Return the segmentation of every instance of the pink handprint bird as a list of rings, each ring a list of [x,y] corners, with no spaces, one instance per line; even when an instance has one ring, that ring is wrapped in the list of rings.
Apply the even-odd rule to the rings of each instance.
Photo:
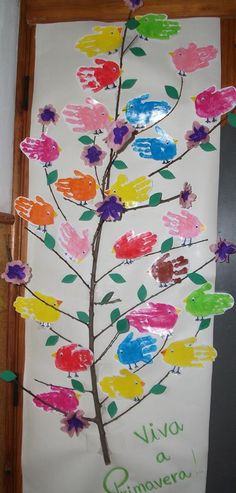
[[[59,230],[59,242],[62,247],[65,251],[66,255],[68,255],[70,259],[75,261],[78,263],[86,257],[90,250],[91,246],[89,240],[88,229],[82,231],[82,233],[80,236],[77,232],[69,223],[61,223]]]
[[[236,88],[232,86],[224,88],[217,90],[215,86],[211,86],[196,96],[192,97],[192,99],[195,103],[196,114],[201,117],[206,119],[209,123],[211,118],[214,123],[217,117],[230,111],[235,107],[236,103]]]
[[[217,49],[213,45],[209,45],[204,47],[199,47],[194,43],[189,43],[188,48],[181,48],[177,49],[173,52],[168,52],[172,56],[172,60],[175,66],[178,71],[179,75],[184,76],[188,73],[192,73],[198,69],[203,68],[209,66],[209,61],[215,59],[217,54]]]
[[[57,386],[50,385],[51,391],[49,392],[37,394],[33,399],[33,403],[38,407],[41,408],[46,412],[52,412],[55,407],[66,413],[75,411],[78,407],[79,403],[79,394],[74,391],[74,390]]]
[[[192,241],[192,238],[199,236],[202,232],[206,231],[206,226],[200,222],[200,220],[195,216],[191,214],[188,211],[184,210],[178,215],[169,211],[166,216],[163,216],[163,220],[164,226],[169,229],[169,234],[173,236],[177,236],[184,239],[182,246],[191,245]]]
[[[116,88],[115,82],[121,75],[121,70],[119,66],[116,62],[103,60],[104,59],[95,59],[95,63],[100,67],[80,67],[77,72],[77,76],[79,79],[83,89],[90,89],[94,92],[97,92],[105,88],[105,89]]]
[[[131,311],[126,317],[132,327],[135,327],[139,332],[144,333],[149,332],[161,336],[161,337],[173,334],[173,329],[177,321],[180,310],[173,306],[168,304],[162,303],[158,303],[148,302],[147,305],[140,309]]]
[[[36,138],[27,137],[21,142],[20,147],[23,153],[30,159],[39,161],[43,164],[45,168],[51,165],[53,161],[57,160],[60,154],[61,149],[56,141],[50,137],[49,137],[43,133],[40,138]]]
[[[67,104],[63,110],[62,113],[65,120],[71,127],[73,132],[91,132],[95,134],[100,134],[104,129],[108,129],[112,119],[105,105],[99,102],[92,98],[85,98],[86,105]]]

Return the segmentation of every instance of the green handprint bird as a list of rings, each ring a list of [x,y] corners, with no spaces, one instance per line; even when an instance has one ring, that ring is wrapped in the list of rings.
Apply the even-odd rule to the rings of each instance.
[[[135,18],[139,23],[136,29],[139,34],[141,38],[148,40],[149,38],[154,39],[166,40],[170,39],[174,35],[175,35],[180,31],[181,27],[180,23],[178,21],[168,20],[168,16],[165,14],[148,14],[143,16],[136,16]]]
[[[183,300],[186,304],[185,310],[193,315],[197,317],[197,319],[206,317],[214,315],[224,314],[225,311],[232,308],[234,304],[234,298],[230,294],[226,293],[210,293],[206,294],[205,291],[212,289],[212,285],[207,282],[198,289],[194,291],[186,298]]]

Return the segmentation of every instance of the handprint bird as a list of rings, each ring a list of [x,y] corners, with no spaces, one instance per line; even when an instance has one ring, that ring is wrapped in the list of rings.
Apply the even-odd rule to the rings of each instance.
[[[73,412],[78,408],[80,395],[73,390],[57,386],[50,385],[51,392],[35,394],[37,395],[33,398],[33,403],[38,407],[43,409],[46,412],[51,412],[55,409],[52,408],[55,407],[66,413]]]
[[[137,138],[132,145],[133,150],[138,153],[141,158],[150,159],[163,161],[163,163],[168,162],[175,157],[177,151],[176,144],[178,141],[170,136],[162,129],[156,125],[155,130],[158,134],[158,138]]]
[[[191,337],[189,338],[171,343],[168,347],[161,352],[162,355],[165,362],[170,365],[174,365],[173,369],[171,370],[173,373],[180,374],[180,368],[185,367],[202,368],[206,362],[214,362],[217,356],[217,353],[214,347],[210,346],[193,346],[194,343],[198,341],[196,337]]]
[[[92,98],[85,98],[86,105],[67,104],[64,108],[62,112],[63,116],[65,120],[71,127],[73,132],[91,132],[95,134],[100,134],[104,129],[108,129],[110,125],[112,118],[109,113],[105,105],[99,102]]]
[[[212,289],[212,285],[208,282],[207,282],[198,289],[190,293],[184,300],[186,304],[185,308],[187,312],[194,316],[198,319],[210,316],[224,314],[224,312],[232,308],[234,304],[234,298],[230,294],[226,293],[208,293],[204,292]]]
[[[92,28],[94,34],[87,35],[83,37],[76,43],[75,48],[79,49],[79,50],[84,53],[89,57],[93,57],[105,53],[109,54],[113,53],[117,51],[121,45],[122,41],[122,27],[114,26],[96,26]]]
[[[135,127],[142,128],[153,124],[163,117],[171,110],[171,106],[165,101],[147,101],[151,95],[147,94],[144,94],[129,101],[124,109],[126,113],[126,117],[127,121]]]
[[[129,322],[130,326],[135,327],[139,332],[144,333],[149,332],[157,335],[164,336],[170,335],[173,333],[173,329],[177,321],[180,310],[173,306],[168,304],[162,303],[157,303],[149,302],[145,307],[135,310],[131,311],[126,317]]]
[[[115,183],[111,185],[110,189],[105,191],[109,195],[117,195],[122,201],[125,205],[125,207],[131,207],[137,203],[147,201],[149,198],[149,194],[152,188],[152,181],[145,176],[141,176],[129,182],[127,176],[123,174],[119,174],[117,178]]]
[[[31,200],[27,197],[19,196],[15,201],[15,209],[18,215],[22,218],[37,226],[40,231],[42,227],[44,232],[46,231],[46,226],[54,224],[54,221],[57,214],[50,203],[45,202],[43,198],[39,196],[36,196],[35,201]]]
[[[178,21],[168,20],[168,16],[165,14],[147,14],[143,16],[135,16],[135,18],[139,23],[136,29],[140,36],[142,38],[146,40],[151,39],[167,40],[169,39],[180,31],[181,27]]]
[[[204,47],[199,47],[194,43],[189,43],[188,48],[178,48],[173,52],[168,52],[172,56],[172,60],[175,66],[178,71],[179,75],[184,76],[188,73],[192,73],[198,69],[203,68],[209,66],[209,61],[215,59],[218,51],[213,45],[209,45]]]
[[[59,242],[61,246],[64,250],[66,255],[68,255],[70,259],[75,261],[78,263],[85,258],[88,254],[91,248],[89,237],[89,230],[87,229],[82,231],[80,236],[75,229],[68,223],[61,223],[59,230]]]
[[[101,390],[105,393],[110,397],[121,397],[126,399],[139,400],[140,397],[142,397],[144,390],[144,383],[139,376],[133,373],[126,369],[123,369],[119,372],[121,376],[111,376],[105,377],[99,382],[100,384]]]
[[[73,343],[69,345],[60,347],[55,353],[51,354],[55,359],[55,367],[62,371],[68,372],[68,378],[71,378],[71,373],[72,371],[75,375],[76,378],[78,376],[77,372],[87,371],[93,363],[93,354],[89,349],[81,348],[77,344]]]
[[[69,198],[74,199],[82,203],[92,199],[96,197],[97,190],[99,187],[96,182],[93,176],[85,174],[78,170],[74,170],[74,175],[75,173],[76,178],[69,178],[59,179],[55,184],[57,191],[63,193],[64,198]]]
[[[43,164],[45,168],[51,166],[52,162],[58,159],[59,155],[60,155],[61,149],[56,141],[50,137],[42,133],[41,137],[36,139],[35,138],[27,137],[20,143],[20,147],[23,153],[30,159],[39,161]]]
[[[177,236],[183,239],[183,246],[191,245],[192,241],[192,238],[199,236],[202,232],[206,231],[206,226],[200,222],[200,220],[195,216],[191,214],[186,210],[182,210],[180,215],[173,213],[169,211],[166,216],[163,216],[163,220],[164,226],[169,229],[169,234],[173,236]]]
[[[231,86],[232,87],[225,87],[221,89],[217,90],[215,86],[211,86],[196,96],[192,97],[192,99],[195,103],[196,114],[201,117],[206,119],[207,122],[216,121],[216,118],[228,112],[234,108],[236,104],[236,88]]]
[[[137,363],[141,362],[148,363],[152,362],[152,353],[157,351],[156,339],[151,336],[146,336],[135,339],[133,339],[134,333],[132,332],[119,344],[116,357],[122,364],[129,365],[129,369],[132,369],[131,365],[134,364],[137,368]]]
[[[121,75],[121,70],[119,66],[116,62],[99,59],[95,59],[95,63],[100,67],[80,67],[77,72],[77,76],[79,79],[83,89],[91,89],[94,93],[99,91],[103,89],[110,89],[116,87],[115,82]]]
[[[121,259],[125,259],[127,263],[132,262],[132,260],[139,258],[147,254],[152,252],[152,247],[156,244],[157,240],[157,235],[150,232],[146,232],[138,234],[135,234],[134,231],[129,231],[121,236],[115,243],[113,247],[113,251],[115,254],[116,258]]]
[[[181,276],[188,274],[188,265],[189,261],[184,256],[180,256],[175,259],[169,259],[170,255],[168,252],[161,257],[154,262],[150,269],[150,273],[154,279],[160,283],[160,287],[166,286],[172,283],[176,284],[177,283],[181,283]]]
[[[61,314],[59,310],[58,312],[59,307],[62,303],[62,301],[50,296],[43,294],[38,291],[33,292],[37,297],[22,297],[18,296],[15,301],[13,305],[16,311],[20,314],[22,318],[27,319],[32,319],[38,322],[44,326],[50,326],[50,324],[59,321]]]

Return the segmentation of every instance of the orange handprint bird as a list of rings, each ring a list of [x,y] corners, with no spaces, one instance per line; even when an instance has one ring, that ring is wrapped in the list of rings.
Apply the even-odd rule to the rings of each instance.
[[[45,202],[43,198],[39,196],[36,196],[34,201],[26,197],[20,196],[15,200],[15,209],[18,215],[22,218],[37,226],[40,231],[42,226],[45,233],[46,231],[46,226],[54,224],[54,221],[57,214],[50,203]]]
[[[65,198],[72,198],[80,202],[86,202],[91,199],[95,198],[97,189],[99,188],[93,176],[85,174],[78,170],[74,170],[74,175],[75,173],[76,178],[69,178],[59,179],[55,184],[57,191],[62,192]]]

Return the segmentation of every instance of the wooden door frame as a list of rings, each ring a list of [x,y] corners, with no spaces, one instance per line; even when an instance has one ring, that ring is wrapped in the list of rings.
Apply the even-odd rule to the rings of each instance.
[[[35,24],[83,20],[115,21],[127,18],[127,10],[123,5],[122,0],[112,0],[112,9],[110,0],[97,0],[96,7],[93,0],[21,0],[16,93],[14,153],[13,163],[14,167],[13,178],[13,204],[16,197],[20,195],[28,196],[28,160],[19,149],[19,144],[29,133],[34,77],[35,43]],[[232,0],[191,0],[186,8],[186,0],[169,0],[169,6],[165,0],[144,0],[145,6],[140,10],[139,14],[150,12],[165,12],[171,18],[202,17],[221,17],[221,42],[222,86],[236,85],[236,8]],[[9,386],[7,407],[6,440],[6,493],[22,493],[21,456],[22,418],[22,410],[23,404],[22,391],[18,396],[18,405],[13,406],[13,388]],[[22,383],[24,368],[24,321],[13,309],[13,301],[23,290],[11,285],[9,292],[9,324],[7,358],[8,362],[8,368],[17,372]],[[26,260],[27,238],[24,222],[16,216],[12,234],[12,258]]]

